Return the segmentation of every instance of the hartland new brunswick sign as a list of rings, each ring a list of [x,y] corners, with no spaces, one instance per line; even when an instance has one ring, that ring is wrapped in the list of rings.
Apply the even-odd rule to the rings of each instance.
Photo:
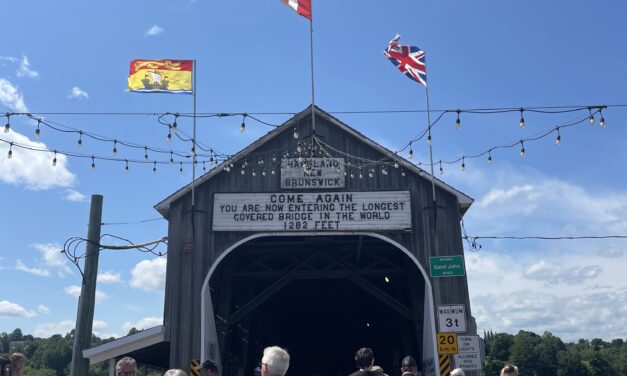
[[[382,191],[380,192],[342,192],[320,193],[309,192],[297,193],[250,193],[242,194],[216,193],[214,197],[213,220],[213,231],[320,231],[337,230],[341,231],[364,230],[409,230],[411,226],[410,191]]]
[[[344,174],[345,168],[345,163],[343,158],[303,158],[300,160],[296,158],[285,158],[281,160],[281,189],[324,189],[345,188],[345,178]]]

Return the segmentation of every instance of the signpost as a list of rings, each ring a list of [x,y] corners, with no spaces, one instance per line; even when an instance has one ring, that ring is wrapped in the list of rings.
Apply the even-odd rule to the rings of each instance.
[[[411,229],[410,191],[376,191],[374,192],[335,192],[317,193],[313,192],[293,193],[244,193],[238,194],[216,193],[214,197],[213,216],[213,231],[304,231],[405,230]]]
[[[458,305],[440,305],[437,307],[439,328],[439,332],[443,332],[466,333],[466,322],[465,307],[462,303]]]
[[[457,335],[453,333],[437,333],[436,337],[437,341],[438,349],[438,354],[443,355],[458,354],[458,348]]]
[[[442,277],[465,276],[464,261],[462,254],[456,256],[435,256],[429,258],[430,262],[430,271],[432,277]]]
[[[461,368],[465,370],[480,370],[482,366],[479,336],[473,335],[457,336],[459,353],[453,356],[454,363],[457,368]]]
[[[346,178],[344,174],[345,170],[345,163],[343,158],[301,158],[300,160],[296,158],[283,158],[281,161],[281,189],[322,189],[345,188],[345,184]]]

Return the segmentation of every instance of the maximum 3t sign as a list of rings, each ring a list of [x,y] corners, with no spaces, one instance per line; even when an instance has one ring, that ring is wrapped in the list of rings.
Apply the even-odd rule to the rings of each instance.
[[[441,305],[437,306],[438,314],[439,332],[452,333],[466,333],[466,322],[465,307],[462,303],[458,305]]]

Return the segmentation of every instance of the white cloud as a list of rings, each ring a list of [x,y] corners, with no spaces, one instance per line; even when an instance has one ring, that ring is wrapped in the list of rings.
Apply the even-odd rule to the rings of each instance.
[[[5,317],[30,317],[37,316],[35,312],[27,310],[21,306],[15,303],[6,300],[2,300],[0,303],[0,318]]]
[[[156,36],[162,33],[163,33],[164,29],[157,25],[154,25],[148,29],[145,33],[146,38],[147,37],[152,36]]]
[[[597,251],[597,255],[604,257],[611,258],[618,258],[623,256],[625,252],[623,248],[619,248],[617,245],[613,244],[609,244],[605,246],[601,246]]]
[[[64,320],[59,322],[53,323],[48,323],[38,324],[35,328],[33,333],[35,337],[47,338],[55,334],[59,334],[64,335],[68,333],[75,328],[75,322],[72,320]]]
[[[77,298],[80,296],[81,292],[81,286],[75,285],[65,286],[64,290],[66,294],[74,297]],[[101,291],[97,290],[96,293],[95,297],[96,303],[98,303],[104,300],[109,298],[109,295]]]
[[[122,283],[121,273],[112,271],[107,271],[103,272],[100,272],[97,277],[97,282],[99,283],[110,284],[117,284]]]
[[[17,87],[15,86],[9,81],[3,78],[0,78],[0,103],[12,111],[17,112],[28,112],[28,109],[25,103],[22,95],[19,91]]]
[[[166,258],[157,258],[152,260],[144,260],[138,263],[131,271],[132,277],[130,283],[132,287],[138,288],[147,291],[153,291],[164,292],[165,286],[166,264]]]
[[[40,276],[44,276],[47,277],[51,275],[49,271],[45,269],[33,267],[27,267],[20,259],[16,260],[16,270],[23,271],[32,274]]]
[[[15,144],[12,148],[12,160],[5,160],[11,145],[0,141],[0,157],[3,161],[0,165],[0,181],[13,185],[24,184],[28,189],[37,190],[43,190],[58,187],[68,187],[73,185],[76,180],[76,176],[67,169],[67,156],[60,154],[57,155],[57,167],[52,167],[52,152],[46,152],[29,150],[16,146],[20,145],[38,150],[48,150],[44,143],[36,142],[32,141],[27,137],[11,129],[8,134],[4,134],[3,138]],[[0,80],[0,102],[2,97],[1,78]]]
[[[75,190],[71,189],[67,189],[66,191],[65,200],[75,202],[87,202],[89,198],[85,195]]]
[[[24,55],[20,62],[20,64],[17,71],[17,77],[21,77],[25,76],[31,78],[38,78],[40,74],[36,71],[35,71],[30,68],[30,63],[27,57],[25,56]]]
[[[123,325],[123,329],[127,332],[132,328],[139,330],[150,328],[156,326],[163,325],[163,317],[152,317],[146,317],[136,322],[125,322]]]
[[[84,98],[86,99],[89,98],[89,94],[87,92],[76,86],[69,91],[68,98],[75,98],[79,99]]]
[[[38,312],[42,314],[49,314],[50,312],[50,308],[42,304],[39,304],[37,308]]]
[[[561,265],[548,262],[544,260],[539,260],[539,261],[528,266],[523,273],[523,277],[533,280],[539,280],[548,285],[561,283],[574,284],[581,284],[587,279],[591,279],[597,277],[603,269],[597,265],[577,266],[567,268]]]
[[[67,264],[67,260],[61,252],[61,247],[57,244],[45,243],[36,243],[32,246],[40,251],[42,256],[42,260],[45,265],[51,269],[56,270],[59,277],[64,277],[69,274],[73,274],[71,270]]]

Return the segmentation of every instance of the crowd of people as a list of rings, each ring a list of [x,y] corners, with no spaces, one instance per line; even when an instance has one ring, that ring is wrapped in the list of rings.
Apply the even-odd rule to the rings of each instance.
[[[290,355],[285,349],[277,346],[272,346],[264,349],[260,365],[253,370],[254,376],[285,376],[289,367]],[[374,364],[374,354],[371,348],[359,348],[355,355],[355,365],[359,369],[348,376],[388,376],[380,366]],[[0,376],[22,376],[22,372],[26,359],[23,354],[17,352],[8,357],[0,357]],[[115,376],[135,376],[137,365],[135,360],[130,357],[123,357],[116,363]],[[400,376],[422,376],[415,360],[412,356],[407,356],[402,359],[400,372]],[[196,369],[201,376],[219,376],[219,370],[216,364],[210,360],[206,360]],[[518,367],[508,364],[500,371],[500,376],[518,376]],[[181,369],[168,369],[163,376],[187,376],[186,372]],[[451,372],[450,376],[465,376],[464,369],[456,368]]]

